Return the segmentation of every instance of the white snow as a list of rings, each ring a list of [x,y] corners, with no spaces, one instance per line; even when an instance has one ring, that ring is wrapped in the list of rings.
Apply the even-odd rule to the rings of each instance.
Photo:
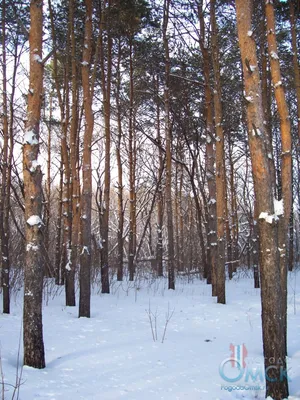
[[[85,254],[85,253],[89,255],[90,254],[89,249],[87,246],[83,246],[82,250],[81,255]]]
[[[274,200],[274,214],[270,214],[267,212],[261,212],[259,216],[259,219],[265,219],[268,223],[272,224],[273,220],[275,221],[278,220],[278,217],[284,214],[283,201],[283,200],[278,201],[275,197]]]
[[[274,212],[276,216],[279,216],[284,214],[283,199],[279,200],[278,201],[275,197],[274,200]]]
[[[42,63],[42,59],[41,58],[38,54],[34,54],[33,57],[33,59],[39,63]]]
[[[245,347],[249,355],[245,358],[246,366],[250,371],[263,370],[263,350],[262,345],[260,291],[253,288],[253,280],[248,269],[237,274],[231,282],[227,282],[227,305],[219,305],[211,295],[211,286],[190,276],[190,282],[185,278],[177,279],[175,291],[168,291],[166,279],[153,280],[141,277],[135,282],[112,282],[111,295],[98,295],[99,287],[95,287],[91,302],[91,318],[78,318],[78,307],[64,307],[64,289],[54,285],[53,280],[47,280],[44,293],[43,318],[46,368],[41,370],[23,367],[20,391],[20,400],[218,400],[264,400],[265,386],[258,374],[256,383],[249,375],[249,381],[245,383],[245,375],[236,383],[225,382],[218,369],[225,360],[233,356],[230,345]],[[16,377],[19,350],[21,361],[23,352],[20,337],[22,321],[22,293],[18,292],[11,304],[11,315],[1,315],[1,325],[0,336],[2,365],[7,399],[11,398]],[[299,273],[289,273],[288,314],[288,365],[290,400],[300,399],[300,353],[299,346],[300,284]],[[156,319],[157,340],[153,340],[148,314],[149,310]],[[236,376],[240,373],[229,364],[225,372]],[[162,339],[167,318],[175,310],[169,321],[163,343]]]
[[[275,60],[278,60],[279,58],[276,52],[272,51],[270,53],[271,58]]]
[[[274,83],[274,87],[275,89],[281,86],[282,85],[282,81],[280,79],[275,85]]]
[[[33,243],[28,243],[26,246],[26,250],[27,252],[31,250],[34,251],[38,251],[39,247],[39,246]]]
[[[83,61],[81,64],[84,66],[88,66],[90,64],[86,61]]]
[[[40,167],[40,162],[37,160],[33,160],[31,163],[30,172],[33,172],[31,173],[35,172],[38,167]]]
[[[29,217],[26,222],[27,222],[28,225],[32,226],[36,225],[40,226],[43,225],[43,221],[41,220],[40,216],[36,215],[33,215]]]
[[[253,33],[252,29],[251,31],[250,29],[247,33],[248,38],[249,37],[252,37]]]
[[[23,143],[26,144],[35,145],[39,143],[36,135],[33,130],[29,130],[25,132],[24,139]]]
[[[253,102],[253,97],[251,96],[245,96],[245,98],[249,103]]]

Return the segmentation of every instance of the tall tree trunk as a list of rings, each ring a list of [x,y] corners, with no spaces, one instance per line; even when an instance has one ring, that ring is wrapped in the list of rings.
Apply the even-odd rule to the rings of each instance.
[[[10,134],[8,116],[8,104],[6,62],[6,1],[2,0],[2,63],[3,85],[2,87],[3,91],[3,111],[2,115],[3,131],[3,143],[1,165],[2,163],[2,179],[0,205],[0,246],[1,283],[3,290],[3,313],[10,314],[10,281],[9,277],[10,271],[9,248],[9,218],[10,196],[10,170],[11,170],[9,153],[9,138]]]
[[[216,209],[216,194],[215,163],[214,135],[213,128],[213,103],[212,92],[210,84],[210,60],[208,48],[205,42],[205,23],[203,9],[203,1],[200,1],[198,7],[198,15],[200,27],[200,47],[203,58],[203,69],[205,89],[204,87],[205,104],[206,138],[206,166],[207,170],[206,174],[209,194],[207,220],[208,227],[207,244],[207,260],[211,272],[212,294],[213,296],[217,296],[217,278],[216,273],[217,251],[217,232]]]
[[[223,114],[221,99],[222,94],[221,89],[221,83],[219,57],[219,49],[217,31],[217,27],[215,11],[215,0],[211,0],[211,21],[212,31],[211,35],[212,47],[213,72],[215,85],[213,98],[214,102],[215,120],[216,144],[216,208],[217,230],[217,248],[216,271],[216,291],[218,304],[219,303],[225,304],[226,300],[225,293],[225,228],[226,206],[225,166],[224,135],[222,124]]]
[[[71,74],[72,78],[71,83],[72,102],[71,111],[70,138],[70,171],[69,194],[68,200],[69,210],[69,214],[71,230],[69,236],[68,268],[66,268],[65,275],[66,305],[69,306],[75,306],[76,302],[75,297],[75,273],[77,258],[78,235],[79,231],[78,226],[79,221],[78,216],[79,209],[76,206],[78,201],[77,194],[78,185],[77,172],[77,141],[78,119],[78,103],[77,72],[75,26],[75,5],[74,0],[69,0],[69,15],[70,33],[71,55]]]
[[[162,149],[161,136],[160,111],[159,90],[159,77],[157,74],[157,88],[156,86],[157,93],[156,116],[156,130],[157,134],[156,138],[158,145],[158,150],[159,166],[158,173],[159,185],[157,195],[157,237],[156,252],[157,272],[157,276],[162,277],[163,275],[163,237],[162,233],[163,225],[163,213],[164,209],[163,196],[163,186],[161,177],[163,173],[164,167],[164,157]]]
[[[45,363],[42,320],[43,267],[42,256],[42,248],[43,238],[42,231],[43,223],[41,218],[42,212],[42,174],[41,167],[38,162],[39,146],[39,129],[41,113],[43,85],[42,43],[43,31],[43,0],[32,0],[30,4],[30,34],[29,38],[30,54],[30,63],[29,86],[27,117],[23,146],[23,168],[25,199],[25,217],[26,225],[25,229],[26,245],[24,276],[24,302],[23,325],[24,364],[36,368],[45,368]]]
[[[281,321],[282,315],[282,294],[280,280],[280,266],[277,235],[278,227],[277,220],[274,210],[274,186],[272,186],[272,178],[268,160],[268,156],[264,142],[266,135],[262,102],[262,96],[255,42],[252,33],[252,0],[236,0],[237,21],[239,42],[242,60],[245,92],[245,99],[247,103],[247,114],[248,136],[252,165],[255,195],[259,219],[260,261],[261,294],[262,308],[262,325],[265,369],[268,373],[269,379],[266,380],[266,397],[270,396],[275,399],[283,399],[288,397],[288,383],[286,377],[279,372],[286,369],[285,337]]]
[[[282,161],[281,162],[281,179],[283,210],[283,215],[280,219],[279,224],[279,242],[281,283],[282,305],[282,314],[283,332],[285,336],[285,347],[287,352],[286,334],[287,328],[287,263],[288,265],[287,251],[289,243],[288,238],[290,218],[292,210],[292,142],[290,120],[280,69],[279,57],[278,56],[277,42],[275,34],[275,14],[273,2],[266,2],[266,12],[268,48],[270,62],[272,82],[274,89],[277,108],[280,120]]]
[[[110,152],[111,144],[110,113],[111,80],[112,58],[112,39],[109,30],[109,25],[107,28],[107,21],[105,18],[106,9],[101,11],[100,32],[100,54],[101,80],[103,96],[104,122],[105,126],[105,159],[104,182],[104,192],[103,201],[101,207],[101,238],[102,242],[101,257],[101,275],[102,293],[110,293],[109,280],[109,262],[108,258],[109,234],[109,218],[110,196]],[[104,32],[105,26],[107,29],[107,46],[106,51],[107,56],[105,61],[104,51],[105,47],[104,40]],[[105,6],[110,7],[110,1],[105,2]]]
[[[83,99],[85,122],[85,128],[83,144],[82,171],[83,177],[81,203],[81,233],[82,249],[80,255],[80,286],[79,309],[79,317],[90,317],[91,278],[91,253],[92,247],[91,236],[91,220],[92,198],[92,177],[91,152],[92,138],[94,123],[94,117],[92,107],[92,92],[89,81],[90,73],[90,66],[92,46],[92,34],[93,30],[92,23],[92,18],[93,4],[92,0],[85,0],[86,15],[85,18],[85,30],[82,63],[82,77]]]
[[[168,29],[170,0],[164,0],[163,19],[163,41],[165,56],[165,85],[164,90],[165,112],[165,129],[166,151],[166,182],[165,195],[167,218],[168,256],[167,268],[168,270],[168,288],[175,290],[175,277],[174,254],[174,241],[173,218],[172,195],[172,149],[171,145],[172,141],[172,135],[170,119],[170,91],[169,93],[170,63],[169,48]]]
[[[297,43],[297,35],[296,26],[295,9],[294,0],[289,0],[290,12],[290,22],[291,28],[292,44],[293,64],[294,80],[296,92],[297,104],[298,137],[299,143],[300,145],[300,70],[298,60],[298,51],[299,51]]]
[[[290,19],[292,42],[293,66],[294,76],[294,80],[296,93],[297,105],[297,116],[298,138],[298,146],[296,147],[297,157],[300,158],[300,72],[298,60],[298,54],[297,37],[295,15],[295,9],[294,0],[289,0],[290,12]],[[294,262],[294,227],[293,209],[291,210],[290,231],[289,259],[288,266],[289,270],[292,271]]]
[[[61,244],[62,232],[62,215],[63,205],[62,201],[63,189],[63,161],[61,155],[60,170],[60,178],[58,198],[58,206],[56,224],[56,228],[55,251],[55,281],[56,285],[64,285],[63,279],[62,272],[62,258],[61,254],[62,248]]]
[[[128,144],[129,166],[129,222],[128,255],[128,260],[129,280],[134,281],[135,267],[136,236],[136,189],[135,185],[136,175],[136,142],[134,122],[134,93],[133,70],[133,49],[132,36],[129,39],[129,78],[130,82],[129,84],[130,88],[129,92],[129,140]]]
[[[56,49],[56,32],[54,20],[54,15],[51,0],[48,0],[48,4],[51,27],[51,33],[54,51],[53,58],[53,72],[57,96],[60,110],[61,124],[61,159],[62,163],[61,168],[61,184],[62,182],[60,197],[63,218],[62,225],[62,254],[56,257],[56,261],[57,271],[59,270],[59,277],[57,274],[57,283],[61,284],[65,284],[65,275],[71,271],[71,239],[72,221],[71,198],[71,177],[70,158],[68,142],[68,130],[70,118],[70,113],[69,100],[70,96],[69,89],[70,63],[70,40],[71,24],[68,24],[68,30],[66,48],[66,54],[63,87],[63,96],[61,93],[61,86],[59,76],[59,68],[58,57]],[[59,245],[57,240],[57,253],[59,250]],[[58,226],[62,223],[60,222]]]
[[[117,250],[118,253],[117,258],[117,280],[122,282],[123,278],[123,251],[124,241],[123,237],[124,223],[123,196],[123,169],[121,155],[121,143],[122,137],[121,110],[120,96],[121,82],[121,40],[119,37],[118,50],[117,76],[116,100],[117,110],[117,114],[118,134],[116,146],[116,154],[118,173],[118,186],[117,190],[118,202],[118,224],[117,239],[118,243]]]

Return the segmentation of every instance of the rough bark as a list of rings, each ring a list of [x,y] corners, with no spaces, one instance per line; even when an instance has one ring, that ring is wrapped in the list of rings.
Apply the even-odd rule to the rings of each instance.
[[[42,241],[43,243],[42,231],[43,223],[41,218],[42,214],[42,173],[41,168],[38,162],[39,146],[39,129],[41,113],[43,86],[42,46],[43,26],[43,4],[42,0],[32,0],[30,4],[30,32],[29,36],[30,56],[29,91],[28,99],[27,118],[23,146],[23,168],[25,199],[25,217],[26,225],[25,229],[26,243],[26,248],[24,272],[24,301],[23,326],[24,364],[36,368],[45,368],[45,360],[43,338],[42,315],[42,298],[43,284]]]
[[[278,229],[277,219],[274,214],[274,187],[272,187],[272,180],[266,148],[266,135],[262,102],[261,84],[259,75],[256,51],[256,45],[252,33],[252,0],[236,0],[237,22],[239,43],[243,68],[245,99],[247,103],[247,121],[249,146],[251,154],[255,196],[259,220],[260,260],[261,293],[262,309],[262,326],[265,367],[271,380],[266,380],[266,397],[270,396],[276,400],[288,398],[288,383],[285,376],[280,376],[280,368],[286,369],[286,358],[284,334],[282,320],[282,294],[280,280],[280,268],[277,233]]]
[[[291,128],[288,108],[285,96],[285,92],[282,81],[275,31],[275,14],[273,2],[267,1],[265,9],[266,13],[268,49],[270,64],[271,74],[277,108],[280,120],[281,142],[281,182],[283,206],[283,216],[280,218],[278,234],[279,240],[280,264],[282,300],[282,321],[285,338],[285,347],[287,352],[286,336],[287,324],[287,266],[288,262],[287,253],[289,243],[288,238],[290,218],[292,210],[292,145]]]
[[[225,228],[226,206],[225,164],[224,137],[223,127],[222,125],[223,113],[221,99],[222,94],[221,87],[220,67],[219,58],[219,50],[217,32],[217,27],[215,11],[215,0],[211,0],[211,18],[212,34],[211,32],[212,50],[213,71],[214,79],[214,93],[213,97],[215,118],[216,148],[216,208],[217,230],[217,248],[216,271],[216,291],[218,303],[226,304],[225,287]]]

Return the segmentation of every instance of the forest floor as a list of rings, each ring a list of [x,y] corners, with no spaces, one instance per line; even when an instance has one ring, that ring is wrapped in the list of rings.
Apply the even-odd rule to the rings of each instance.
[[[168,291],[166,279],[142,279],[134,283],[113,283],[111,295],[100,295],[95,288],[92,298],[92,311],[90,319],[78,318],[78,307],[64,307],[64,292],[62,288],[57,289],[50,279],[46,285],[43,312],[44,338],[47,367],[40,371],[28,367],[20,368],[22,357],[21,335],[22,323],[22,291],[13,297],[11,315],[0,315],[0,334],[1,356],[5,396],[0,398],[11,399],[16,376],[21,380],[19,399],[24,400],[179,400],[263,399],[265,390],[261,332],[260,290],[253,288],[253,281],[248,270],[238,272],[232,281],[226,283],[227,305],[216,304],[216,299],[211,297],[211,287],[204,282],[194,278],[188,282],[187,277],[178,278],[175,291]],[[300,273],[293,272],[289,274],[288,313],[288,368],[290,399],[300,399]],[[240,371],[230,360],[234,351],[241,363],[245,360],[245,371]]]

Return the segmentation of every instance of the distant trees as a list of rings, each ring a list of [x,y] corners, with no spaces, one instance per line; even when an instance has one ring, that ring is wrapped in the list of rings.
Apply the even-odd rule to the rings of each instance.
[[[220,303],[225,303],[225,277],[231,279],[239,268],[254,268],[255,287],[259,286],[259,267],[264,301],[267,297],[266,279],[281,280],[264,316],[264,324],[275,324],[272,315],[277,311],[285,321],[286,299],[286,269],[300,260],[299,175],[299,62],[297,42],[299,35],[299,9],[297,2],[266,4],[257,0],[252,22],[247,21],[248,31],[239,29],[243,39],[236,38],[236,17],[244,6],[249,15],[248,3],[237,2],[237,14],[232,2],[117,0],[85,1],[71,0],[49,1],[43,24],[49,33],[43,46],[49,53],[45,64],[40,62],[42,47],[32,38],[41,27],[38,23],[27,38],[29,9],[18,2],[1,1],[2,93],[0,143],[0,215],[1,281],[3,293],[3,311],[8,313],[11,282],[22,281],[22,264],[25,259],[25,293],[32,293],[31,285],[36,283],[34,295],[40,301],[42,275],[38,263],[47,271],[47,280],[54,272],[56,285],[65,285],[66,306],[76,306],[76,287],[79,281],[79,316],[90,316],[90,280],[107,294],[114,279],[135,281],[143,274],[159,277],[168,276],[168,287],[175,290],[176,275],[200,276],[212,285],[212,293]],[[29,42],[31,58],[29,92],[24,94],[20,77],[27,75],[22,56]],[[278,201],[284,198],[284,212],[269,224],[260,217],[261,213],[275,214],[273,196]],[[26,133],[33,132],[32,140],[19,139],[25,124]],[[24,149],[24,174],[19,159],[21,142]],[[276,299],[283,304],[282,310],[272,309]],[[263,251],[277,246],[282,254]],[[41,174],[47,167],[47,178],[43,187]],[[38,216],[32,226],[26,222],[33,215]],[[281,265],[281,271],[270,267],[273,262]],[[36,161],[39,151],[46,160]],[[33,306],[26,295],[26,308]],[[35,11],[40,2],[31,3]],[[293,179],[294,197],[291,189],[291,175]],[[46,78],[42,86],[43,66]],[[276,236],[276,243],[267,242]],[[241,64],[239,43],[243,54]],[[37,307],[35,317],[41,318]]]

